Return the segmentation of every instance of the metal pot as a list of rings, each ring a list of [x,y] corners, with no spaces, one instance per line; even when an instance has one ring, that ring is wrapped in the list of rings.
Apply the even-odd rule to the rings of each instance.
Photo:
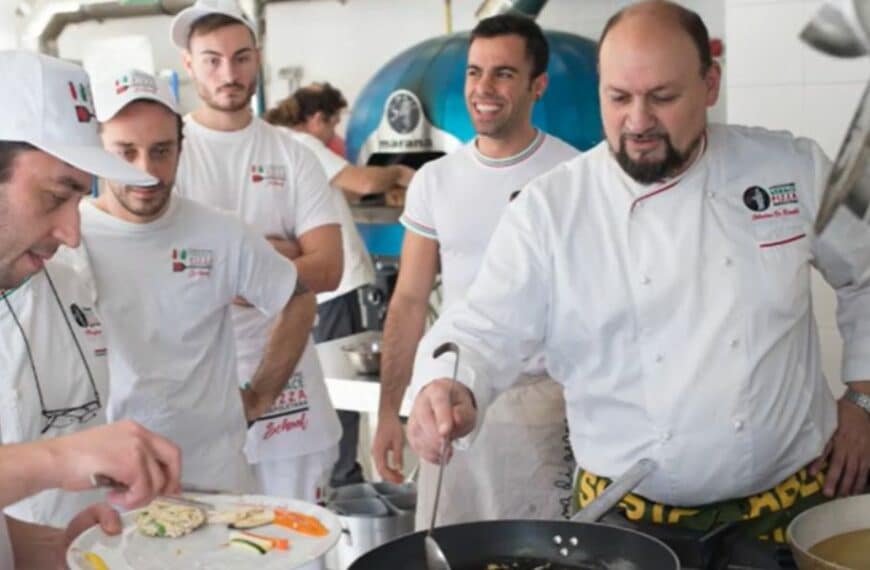
[[[381,354],[379,341],[368,341],[359,344],[343,346],[342,349],[348,357],[354,368],[361,374],[377,374],[380,369],[380,358]]]
[[[342,527],[342,533],[336,546],[330,554],[331,566],[340,569],[345,569],[355,560],[370,550],[404,535],[413,532],[416,501],[416,487],[412,484],[396,485],[395,493],[389,494],[393,489],[385,487],[379,490],[375,485],[364,483],[337,488],[326,507],[337,514]]]
[[[827,502],[807,510],[794,518],[787,528],[786,536],[800,570],[854,570],[825,560],[809,552],[810,548],[823,541],[834,536],[859,530],[870,529],[870,493]],[[870,551],[870,542],[864,546]]]

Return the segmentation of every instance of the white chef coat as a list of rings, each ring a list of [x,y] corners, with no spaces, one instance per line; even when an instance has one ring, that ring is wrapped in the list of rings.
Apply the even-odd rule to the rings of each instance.
[[[262,235],[278,235],[293,239],[319,226],[339,223],[329,186],[322,168],[310,151],[285,130],[274,127],[255,117],[246,128],[235,131],[219,131],[203,127],[188,115],[185,119],[185,140],[176,182],[175,192],[191,199],[233,212]],[[256,463],[263,459],[288,458],[327,449],[337,443],[341,435],[341,428],[328,394],[313,342],[310,338],[299,364],[273,407],[249,429],[245,452],[249,461]],[[250,308],[233,307],[232,312],[240,382],[245,383],[249,380],[262,356],[274,319]]]
[[[418,349],[413,381],[415,388],[452,372],[449,363],[430,359],[432,346],[448,338],[461,345],[460,379],[473,389],[480,411],[514,378],[522,357],[543,346],[551,375],[564,385],[572,445],[579,464],[592,472],[613,478],[643,456],[653,458],[661,467],[639,486],[639,495],[671,505],[696,505],[754,494],[774,485],[818,456],[836,427],[835,404],[821,369],[819,339],[811,308],[810,265],[815,266],[836,290],[839,302],[838,323],[844,339],[843,373],[845,381],[870,378],[870,292],[868,286],[870,239],[867,226],[842,210],[821,237],[813,237],[811,228],[830,163],[815,143],[781,132],[713,125],[707,131],[708,148],[678,180],[643,188],[623,173],[604,143],[531,183],[508,209],[491,241],[482,268],[465,301],[448,310]]]
[[[0,302],[0,324],[4,340],[0,347],[0,420],[3,444],[18,443],[53,438],[103,424],[106,420],[105,406],[109,397],[109,383],[106,342],[100,317],[94,307],[95,296],[93,284],[85,275],[56,260],[50,260],[43,271],[38,272],[17,288],[4,293],[14,314],[10,312],[5,301]],[[95,490],[74,493],[50,488],[5,508],[5,512],[17,519],[36,524],[63,527],[84,508],[103,499],[103,494]],[[81,421],[63,414],[43,433],[48,424],[42,413],[39,391],[47,411],[81,407],[71,412]],[[22,335],[15,321],[16,317],[27,339]],[[27,351],[28,344],[32,355],[33,367]]]
[[[174,195],[166,212],[157,220],[143,224],[131,223],[112,216],[86,201],[81,205],[83,245],[75,252],[96,278],[98,304],[109,334],[109,359],[112,392],[109,405],[109,420],[130,418],[177,443],[182,450],[184,482],[202,487],[244,491],[257,488],[242,451],[247,431],[238,382],[230,309],[234,297],[242,296],[265,315],[276,315],[287,305],[296,285],[295,267],[234,216]]]
[[[504,393],[492,407],[472,451],[454,456],[454,466],[444,474],[441,514],[438,521],[441,525],[502,518],[551,519],[563,514],[563,504],[569,503],[570,490],[555,484],[568,478],[573,466],[565,457],[565,425],[564,404],[560,387],[544,375],[526,376],[521,384]],[[463,297],[480,267],[488,241],[513,195],[531,180],[578,154],[576,149],[557,138],[539,131],[534,140],[517,155],[503,159],[493,159],[479,153],[473,140],[456,151],[423,166],[415,175],[407,192],[405,209],[400,220],[407,230],[438,242],[445,309]],[[437,467],[425,463],[421,466],[416,523],[417,528],[426,528],[433,504]],[[539,374],[544,368],[541,358],[531,358],[525,369]],[[522,448],[522,454],[505,454],[505,449]]]
[[[323,303],[364,286],[373,284],[375,280],[374,267],[370,256],[355,224],[351,210],[342,190],[332,186],[332,195],[341,224],[344,266],[341,281],[335,290],[316,294],[318,303]],[[327,179],[331,181],[342,170],[350,164],[349,162],[331,150],[318,138],[305,132],[290,131],[295,138],[311,150],[324,169]]]

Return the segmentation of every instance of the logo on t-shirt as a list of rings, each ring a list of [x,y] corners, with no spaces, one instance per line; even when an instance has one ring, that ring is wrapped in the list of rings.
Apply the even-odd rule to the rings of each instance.
[[[209,249],[175,248],[172,251],[172,272],[177,273],[186,272],[189,277],[206,277],[210,275],[213,264],[213,251]]]
[[[283,187],[286,180],[286,168],[282,165],[257,165],[255,164],[251,166],[251,172],[250,179],[255,184],[259,184],[264,182],[269,186]]]
[[[305,431],[308,426],[308,417],[309,403],[305,389],[303,375],[299,372],[295,372],[291,377],[281,393],[266,412],[255,421],[267,421],[262,439],[267,440],[279,434],[300,429]]]

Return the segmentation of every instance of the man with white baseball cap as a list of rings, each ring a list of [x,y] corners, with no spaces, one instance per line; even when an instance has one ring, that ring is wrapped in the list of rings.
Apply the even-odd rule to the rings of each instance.
[[[201,1],[176,17],[171,25],[173,41],[182,48],[182,61],[201,99],[201,105],[185,117],[185,149],[178,170],[177,194],[217,207],[232,210],[292,261],[306,287],[317,293],[333,290],[339,285],[343,267],[340,221],[325,174],[315,156],[286,130],[278,128],[251,114],[250,101],[255,91],[260,55],[254,31],[233,0]],[[273,407],[250,427],[246,451],[265,493],[316,502],[324,491],[337,458],[341,427],[326,388],[323,372],[312,340],[308,345],[300,363]],[[232,309],[240,380],[244,382],[251,378],[264,351],[268,351],[267,336],[273,323],[260,313],[240,303]]]
[[[157,178],[157,184],[149,188],[106,181],[97,199],[81,202],[83,245],[67,254],[95,280],[99,310],[107,331],[111,390],[108,406],[108,419],[131,418],[180,444],[186,484],[235,492],[255,492],[259,488],[243,453],[247,422],[259,416],[274,402],[303,352],[315,312],[314,296],[301,285],[293,265],[235,216],[172,194],[181,147],[181,118],[166,82],[140,70],[129,70],[94,86],[96,114],[101,121],[100,134],[104,147]],[[239,391],[230,307],[236,297],[245,297],[257,312],[275,320],[266,350],[248,387]]]
[[[226,16],[238,21],[248,27],[256,44],[257,38],[257,33],[253,24],[241,9],[236,0],[198,0],[195,4],[179,12],[172,21],[171,30],[171,39],[178,48],[184,50],[188,49],[191,30],[195,23],[203,17],[217,14]]]
[[[5,297],[40,270],[61,244],[76,246],[79,241],[78,201],[89,191],[93,174],[135,184],[153,184],[156,180],[100,148],[87,74],[79,67],[48,57],[22,51],[0,52],[0,76],[7,78],[0,100],[5,116],[0,125],[0,292]],[[0,507],[47,489],[81,490],[92,488],[95,474],[104,474],[122,485],[108,494],[109,500],[127,508],[143,505],[156,495],[179,491],[180,459],[178,450],[172,443],[128,420],[39,441],[0,446]],[[106,532],[117,533],[121,528],[116,512],[102,503],[84,510],[63,530],[23,522],[8,516],[0,516],[0,568],[48,568],[57,566],[70,540],[90,525],[99,523]],[[4,391],[0,397],[4,402],[15,395]],[[43,378],[45,384],[56,382],[57,378]]]

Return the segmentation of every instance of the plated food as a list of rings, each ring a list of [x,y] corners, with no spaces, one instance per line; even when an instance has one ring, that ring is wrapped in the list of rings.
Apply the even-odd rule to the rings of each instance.
[[[206,516],[201,508],[184,505],[157,499],[139,512],[136,517],[136,525],[139,531],[146,536],[176,538],[188,534],[203,525],[206,521]]]
[[[156,501],[145,508],[122,515],[124,530],[121,535],[107,536],[97,527],[88,530],[76,539],[68,552],[67,561],[72,570],[97,570],[81,556],[86,552],[98,557],[105,564],[99,570],[164,570],[168,568],[207,568],[211,570],[235,570],[239,568],[256,568],[260,570],[288,570],[319,558],[335,544],[341,532],[340,523],[335,515],[322,507],[301,501],[258,495],[202,495],[192,494],[188,497],[211,503],[213,509],[179,504],[176,498]]]

